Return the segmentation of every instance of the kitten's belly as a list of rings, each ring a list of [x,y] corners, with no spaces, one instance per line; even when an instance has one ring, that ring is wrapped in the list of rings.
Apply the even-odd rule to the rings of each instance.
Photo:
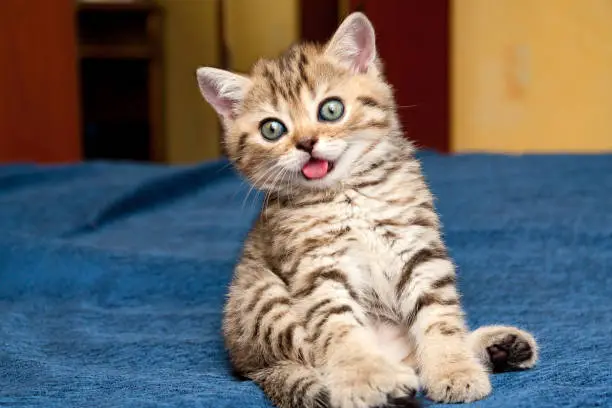
[[[380,349],[387,358],[395,362],[403,362],[412,365],[414,358],[414,349],[409,335],[406,330],[396,325],[373,321],[371,324],[376,337],[377,342]]]

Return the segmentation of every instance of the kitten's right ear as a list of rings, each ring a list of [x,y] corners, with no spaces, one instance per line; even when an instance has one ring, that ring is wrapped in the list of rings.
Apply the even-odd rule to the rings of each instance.
[[[217,113],[225,119],[234,119],[237,107],[241,103],[252,83],[249,78],[220,69],[208,67],[204,67],[197,70],[197,78],[200,90],[206,101],[214,108]]]
[[[345,19],[337,30],[327,46],[325,53],[332,56],[353,71],[359,73],[367,72],[370,67],[374,66],[377,57],[375,35],[374,29],[368,18],[362,12],[354,12]]]

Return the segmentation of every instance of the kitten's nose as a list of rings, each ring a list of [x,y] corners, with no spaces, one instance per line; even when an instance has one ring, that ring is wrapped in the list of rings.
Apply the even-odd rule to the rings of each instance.
[[[318,140],[317,138],[303,138],[298,141],[296,145],[296,149],[302,150],[311,154],[314,147]]]

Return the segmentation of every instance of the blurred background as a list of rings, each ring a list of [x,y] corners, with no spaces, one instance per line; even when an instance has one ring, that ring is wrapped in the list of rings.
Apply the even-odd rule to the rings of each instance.
[[[214,66],[244,72],[261,56],[274,56],[296,41],[324,41],[333,33],[341,19],[354,10],[364,11],[376,26],[379,51],[386,64],[387,77],[396,89],[401,116],[407,133],[419,146],[443,152],[499,152],[503,153],[612,151],[612,2],[608,0],[145,0],[0,0],[0,162],[67,162],[98,159],[188,163],[220,157],[220,126],[212,109],[201,99],[194,75],[198,66]]]

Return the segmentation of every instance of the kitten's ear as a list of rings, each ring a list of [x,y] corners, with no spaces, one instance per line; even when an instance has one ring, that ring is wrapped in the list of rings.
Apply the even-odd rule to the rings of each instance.
[[[204,67],[197,70],[197,78],[200,90],[203,96],[206,100],[216,111],[221,116],[225,119],[233,119],[235,115],[237,107],[242,101],[252,83],[249,78],[220,69],[208,67]]]
[[[325,53],[334,57],[347,66],[355,72],[362,73],[366,72],[375,63],[376,57],[375,32],[370,21],[363,13],[356,12],[349,15],[343,22],[337,30],[327,46]]]

